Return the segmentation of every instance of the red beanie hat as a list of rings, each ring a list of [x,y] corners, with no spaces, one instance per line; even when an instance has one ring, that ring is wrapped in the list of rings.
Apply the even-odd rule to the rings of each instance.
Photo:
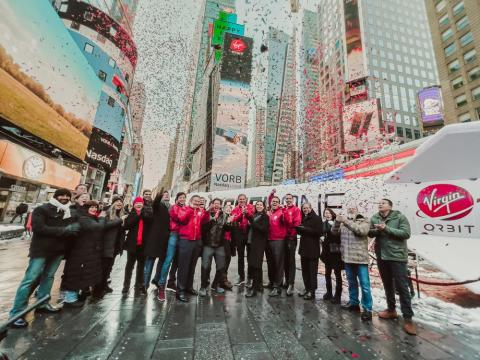
[[[139,196],[135,198],[133,202],[133,205],[135,205],[135,204],[140,202],[141,203],[143,204],[144,202],[143,198]]]

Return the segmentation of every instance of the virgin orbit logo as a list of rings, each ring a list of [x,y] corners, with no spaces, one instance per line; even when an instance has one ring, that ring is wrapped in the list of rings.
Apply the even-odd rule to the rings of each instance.
[[[243,53],[247,47],[247,46],[243,40],[239,39],[235,39],[231,41],[230,46],[230,50],[234,52],[241,53]]]
[[[435,184],[427,187],[421,190],[417,197],[417,203],[420,210],[416,214],[422,217],[422,213],[431,218],[435,218],[441,220],[456,220],[467,216],[472,210],[474,206],[474,200],[471,194],[466,190],[460,187],[450,184]]]

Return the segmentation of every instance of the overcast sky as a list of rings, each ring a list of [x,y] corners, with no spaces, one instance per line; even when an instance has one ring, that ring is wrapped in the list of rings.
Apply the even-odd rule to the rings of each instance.
[[[189,82],[187,68],[196,54],[191,54],[192,36],[200,13],[200,1],[184,0],[141,0],[134,26],[134,36],[138,49],[139,59],[134,79],[145,83],[147,100],[142,134],[145,152],[144,176],[144,188],[154,187],[164,174],[168,155],[168,144],[174,137],[176,124],[180,121],[185,97]],[[288,33],[292,32],[294,22],[300,20],[290,13],[290,0],[237,0],[238,21],[245,24],[246,36],[254,37],[255,53],[259,53],[260,45],[266,34],[269,26],[276,27]],[[320,0],[302,0],[302,8],[313,10]]]

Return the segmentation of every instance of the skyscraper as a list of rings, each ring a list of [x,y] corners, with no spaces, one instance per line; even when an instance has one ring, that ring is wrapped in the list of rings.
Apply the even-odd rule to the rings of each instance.
[[[480,51],[480,0],[447,1],[442,0],[438,1],[425,1],[438,68],[444,104],[444,124],[460,122],[466,122],[480,120],[480,62],[478,58]]]

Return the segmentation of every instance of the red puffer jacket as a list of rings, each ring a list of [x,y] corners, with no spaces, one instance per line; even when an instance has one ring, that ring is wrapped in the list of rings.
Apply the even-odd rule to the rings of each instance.
[[[239,228],[242,232],[247,233],[248,231],[249,223],[247,218],[243,213],[242,209],[239,205],[232,210],[231,214],[233,217],[233,222],[238,223],[239,227]],[[246,206],[248,215],[253,216],[255,210],[253,205],[251,204],[247,204]]]
[[[184,207],[176,204],[174,204],[170,209],[169,213],[170,215],[170,231],[173,232],[178,232],[180,227],[179,212],[181,212]]]
[[[290,237],[295,237],[297,234],[295,227],[300,226],[302,222],[302,215],[301,211],[297,206],[293,205],[289,207],[287,206],[283,208],[284,214],[284,218],[287,229],[287,236]]]
[[[206,220],[205,216],[206,212],[205,210],[200,208],[194,209],[190,206],[186,206],[180,209],[178,214],[178,218],[180,223],[179,232],[179,237],[183,239],[194,241],[201,239],[201,227],[202,223]]]
[[[278,240],[285,240],[287,233],[287,229],[286,224],[284,218],[284,211],[282,208],[278,208],[277,210],[269,212],[269,224],[270,222],[269,231],[269,235],[268,239],[273,241]]]

